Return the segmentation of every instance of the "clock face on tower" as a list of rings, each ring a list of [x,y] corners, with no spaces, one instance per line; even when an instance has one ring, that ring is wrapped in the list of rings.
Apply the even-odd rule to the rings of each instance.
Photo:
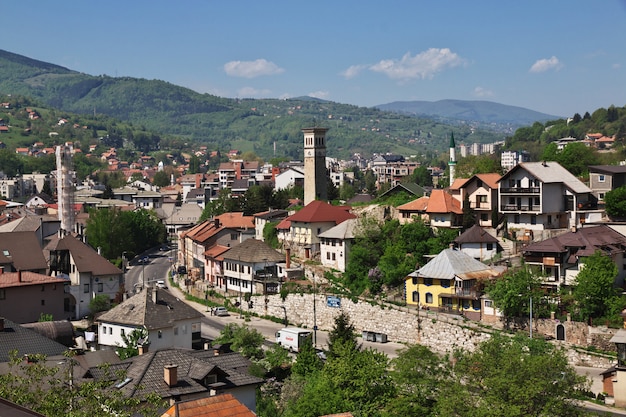
[[[314,150],[310,149],[306,149],[308,150],[305,150],[305,157],[313,157],[314,155]]]

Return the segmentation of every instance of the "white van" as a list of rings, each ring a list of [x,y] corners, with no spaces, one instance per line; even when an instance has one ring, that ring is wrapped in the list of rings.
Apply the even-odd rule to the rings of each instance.
[[[300,348],[306,339],[311,337],[312,333],[310,330],[303,329],[294,327],[289,327],[279,330],[276,334],[276,343],[282,346],[287,349],[291,352],[298,352]]]

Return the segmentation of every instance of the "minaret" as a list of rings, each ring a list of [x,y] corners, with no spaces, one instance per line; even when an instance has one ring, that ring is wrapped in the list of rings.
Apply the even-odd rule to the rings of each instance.
[[[315,200],[327,201],[327,190],[326,167],[325,161],[326,155],[325,134],[328,128],[308,128],[302,129],[304,136],[304,204],[307,205]]]
[[[449,167],[449,183],[450,187],[453,183],[455,178],[456,154],[455,153],[455,143],[453,133],[451,133],[450,143],[449,148],[450,146],[450,159],[448,163]]]

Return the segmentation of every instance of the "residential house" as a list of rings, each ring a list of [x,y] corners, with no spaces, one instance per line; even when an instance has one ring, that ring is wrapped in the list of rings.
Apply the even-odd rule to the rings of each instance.
[[[182,228],[191,226],[197,223],[202,214],[202,208],[196,204],[183,204],[179,206],[176,206],[172,204],[167,206],[172,210],[167,216],[164,210],[158,209],[156,211],[160,218],[164,218],[164,222],[166,226],[168,234],[172,236],[178,235],[179,230]]]
[[[270,209],[270,210],[263,212],[257,213],[253,215],[255,227],[255,237],[257,240],[264,241],[263,232],[265,227],[267,223],[274,222],[279,222],[284,219],[288,216],[288,210],[274,210]]]
[[[505,216],[508,228],[514,234],[520,230],[541,231],[548,229],[567,228],[580,225],[586,221],[586,216],[597,207],[591,189],[555,161],[519,163],[504,175],[499,181],[499,212]]]
[[[147,343],[151,349],[182,348],[190,349],[194,346],[201,346],[201,319],[204,315],[165,290],[161,290],[156,287],[146,287],[139,292],[98,317],[98,342],[99,346],[111,349],[125,345],[123,337],[138,329],[145,329],[148,333]]]
[[[333,206],[325,202],[318,200],[314,200],[296,213],[286,218],[282,223],[288,222],[289,226],[289,231],[281,237],[285,240],[282,242],[292,250],[297,251],[297,255],[307,259],[320,254],[320,242],[319,235],[325,231],[341,223],[346,220],[356,218],[354,214],[350,213],[350,207],[344,206]]]
[[[350,253],[350,249],[358,231],[359,219],[348,219],[318,235],[320,242],[320,258],[322,265],[343,272],[345,272]]]
[[[225,213],[192,227],[186,231],[181,232],[179,240],[179,256],[178,263],[185,266],[193,279],[199,279],[208,280],[207,271],[212,271],[212,266],[208,265],[205,253],[208,249],[215,245],[219,245],[227,247],[231,247],[249,238],[254,237],[255,232],[253,219],[252,216],[244,216],[242,212]]]
[[[453,228],[460,227],[462,223],[462,216],[463,212],[461,205],[457,199],[453,198],[451,194],[441,189],[435,189],[431,192],[426,210],[426,214],[428,215],[431,227],[436,228]]]
[[[444,250],[419,269],[409,274],[405,281],[406,304],[419,306],[423,308],[456,313],[461,314],[472,320],[480,320],[482,315],[481,297],[487,282],[499,276],[500,272],[476,260],[471,256],[456,249],[449,248]]]
[[[224,353],[216,354],[214,350],[194,351],[179,349],[153,350],[125,360],[121,364],[127,366],[125,376],[119,379],[120,390],[126,397],[141,399],[148,393],[154,393],[166,400],[172,405],[176,402],[207,398],[222,394],[230,394],[252,411],[256,412],[256,388],[263,383],[263,379],[251,375],[248,370],[251,364],[249,360],[238,353]],[[229,412],[223,415],[234,415]]]
[[[288,168],[275,176],[275,184],[274,189],[277,191],[288,189],[295,187],[304,187],[304,173],[300,170],[293,168]]]
[[[112,302],[120,291],[120,287],[123,283],[123,272],[88,245],[70,234],[61,231],[53,237],[44,249],[49,255],[49,264],[51,276],[69,277],[71,284],[66,307],[66,311],[72,311],[74,318],[82,317],[90,313],[89,305],[92,299],[99,295],[106,295]]]
[[[26,271],[44,275],[47,273],[48,265],[44,256],[36,233],[31,231],[17,231],[15,232],[6,232],[0,233],[0,267],[5,273],[9,272]]]
[[[278,264],[285,262],[285,256],[269,246],[265,242],[254,239],[248,239],[223,253],[223,276],[218,278],[217,287],[221,290],[235,292],[241,294],[247,293],[268,294],[277,294],[280,290],[280,286],[282,279],[277,268]]]
[[[383,199],[389,196],[400,192],[404,192],[417,198],[423,196],[428,195],[428,190],[415,183],[398,183],[380,195],[378,198]]]
[[[218,171],[220,188],[225,189],[223,188],[233,189],[233,180],[242,179],[246,180],[250,179],[254,180],[259,170],[259,161],[254,161],[233,160],[219,164]]]
[[[236,399],[232,394],[228,393],[200,399],[177,402],[162,414],[161,417],[182,417],[213,416],[224,415],[240,417],[254,417],[257,415]]]
[[[428,206],[429,198],[428,196],[423,196],[404,204],[397,207],[398,213],[398,219],[401,224],[412,222],[416,220],[428,221],[429,218],[426,210]]]
[[[492,213],[498,209],[498,180],[502,177],[496,173],[486,173],[484,174],[476,174],[462,183],[459,188],[458,199],[462,208],[464,203],[469,201],[469,208],[473,210],[477,220],[477,224],[483,227],[493,227],[492,222]]]
[[[488,233],[486,230],[478,225],[474,225],[459,236],[453,241],[460,251],[479,261],[484,262],[493,259],[497,254],[500,248],[497,238]]]
[[[603,202],[606,193],[620,187],[626,185],[626,165],[593,165],[589,167],[589,186],[591,189],[593,194],[599,202]]]
[[[57,319],[65,319],[69,313],[64,310],[65,284],[69,284],[69,280],[26,271],[3,273],[0,267],[0,317],[5,317],[17,323],[24,323],[37,322],[44,315]]]
[[[624,254],[626,250],[626,237],[607,225],[599,225],[593,226],[589,225],[542,241],[533,243],[523,248],[522,253],[525,263],[545,277],[544,286],[555,291],[564,286],[572,286],[575,282],[575,278],[584,266],[585,258],[599,250],[612,258],[618,269],[618,274],[615,280],[615,287],[624,288],[626,272],[624,268],[625,259]]]

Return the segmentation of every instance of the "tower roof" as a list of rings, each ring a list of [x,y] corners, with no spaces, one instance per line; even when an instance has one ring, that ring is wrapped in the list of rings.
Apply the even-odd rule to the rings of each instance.
[[[451,133],[450,141],[450,145],[449,147],[451,148],[455,148],[455,142],[453,133]]]

